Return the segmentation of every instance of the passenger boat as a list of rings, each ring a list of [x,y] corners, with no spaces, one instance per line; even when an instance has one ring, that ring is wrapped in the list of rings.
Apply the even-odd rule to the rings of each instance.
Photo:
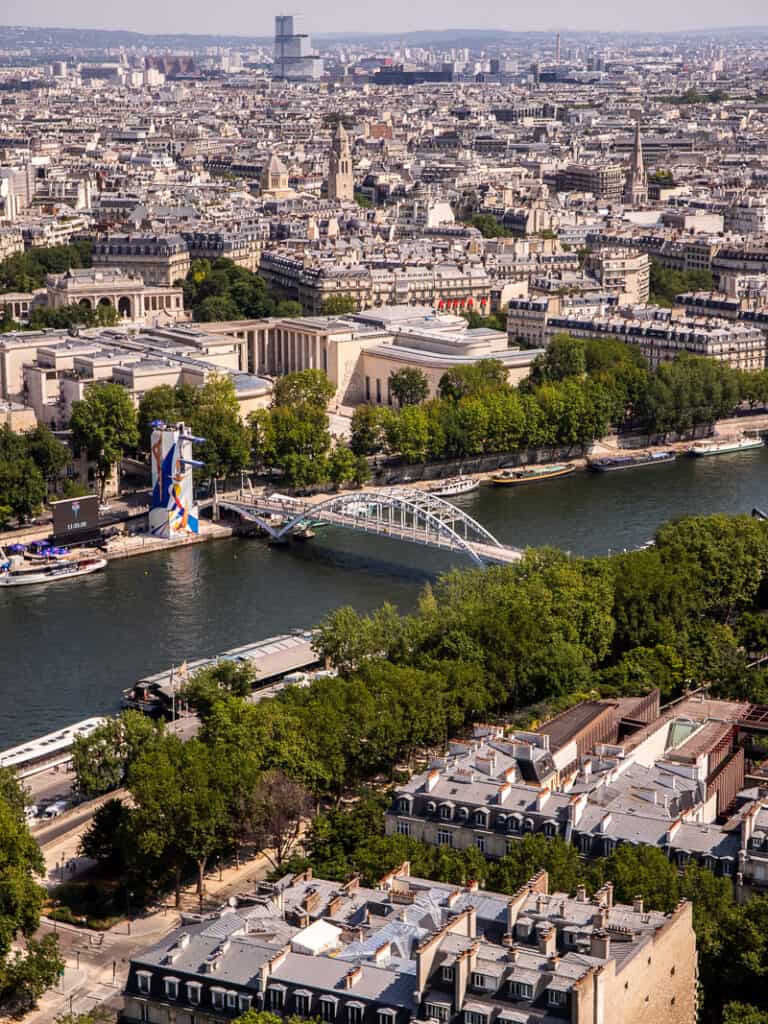
[[[0,587],[19,586],[37,584],[44,584],[84,576],[101,570],[106,567],[107,563],[106,559],[96,556],[87,556],[72,561],[49,564],[24,565],[15,560],[0,567]]]
[[[635,455],[615,456],[593,459],[589,461],[589,468],[596,472],[612,472],[647,466],[653,466],[668,463],[674,461],[677,453],[672,450]]]
[[[551,479],[568,475],[575,471],[576,463],[561,463],[514,469],[506,469],[492,475],[490,479],[491,484],[495,486],[513,486]]]
[[[753,450],[764,447],[763,438],[748,438],[743,436],[737,439],[707,442],[702,442],[695,444],[687,450],[689,455],[696,457],[733,453],[743,451]]]
[[[434,496],[450,498],[477,490],[479,487],[479,482],[475,479],[468,476],[461,475],[440,481],[430,485],[427,489],[428,493]]]

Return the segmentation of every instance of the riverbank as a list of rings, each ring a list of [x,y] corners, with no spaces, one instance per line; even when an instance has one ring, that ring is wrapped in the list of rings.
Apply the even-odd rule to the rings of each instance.
[[[191,546],[209,541],[230,538],[234,532],[232,527],[217,523],[200,521],[200,533],[186,536],[182,538],[163,539],[145,534],[125,535],[112,538],[108,541],[105,554],[109,561],[157,553],[178,548]]]

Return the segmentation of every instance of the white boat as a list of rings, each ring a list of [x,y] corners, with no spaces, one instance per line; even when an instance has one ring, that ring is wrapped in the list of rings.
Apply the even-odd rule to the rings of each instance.
[[[38,565],[26,566],[10,563],[8,567],[0,571],[0,587],[20,586],[55,582],[87,575],[102,570],[108,564],[105,558],[94,556],[89,556],[68,562],[60,562],[44,566]]]
[[[709,442],[702,442],[694,445],[688,449],[688,455],[699,457],[753,450],[765,447],[762,438],[752,438],[742,437],[735,440],[726,440]]]
[[[434,496],[441,497],[452,497],[471,492],[479,488],[479,481],[471,477],[460,475],[436,483],[428,487],[428,493]]]

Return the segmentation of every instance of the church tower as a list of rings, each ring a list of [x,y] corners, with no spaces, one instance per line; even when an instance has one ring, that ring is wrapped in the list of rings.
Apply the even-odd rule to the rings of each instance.
[[[348,136],[343,124],[339,122],[334,137],[330,154],[328,186],[328,198],[341,201],[352,201],[354,197],[354,181],[352,167],[352,160]]]
[[[626,180],[624,194],[625,205],[640,206],[648,203],[648,186],[644,163],[639,120],[635,126],[635,134],[630,166]]]

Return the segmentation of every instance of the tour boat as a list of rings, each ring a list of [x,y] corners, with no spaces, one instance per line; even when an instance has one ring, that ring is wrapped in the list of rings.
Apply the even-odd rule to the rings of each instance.
[[[593,459],[589,461],[589,468],[596,472],[612,472],[647,466],[653,466],[668,463],[674,461],[677,453],[672,450],[633,455],[615,456]]]
[[[702,442],[695,444],[687,450],[689,455],[699,457],[753,450],[764,447],[763,438],[752,438],[742,437],[737,439],[707,442]]]
[[[568,475],[575,471],[576,463],[561,463],[514,469],[506,469],[492,475],[490,479],[491,484],[495,486],[513,486],[545,480]]]
[[[479,482],[475,479],[468,476],[461,475],[433,483],[427,489],[429,494],[438,497],[453,497],[477,490],[479,486]]]
[[[56,562],[52,564],[26,566],[11,562],[0,567],[0,587],[18,586],[50,583],[86,575],[102,570],[107,564],[106,559],[96,556],[88,556],[67,562]]]

